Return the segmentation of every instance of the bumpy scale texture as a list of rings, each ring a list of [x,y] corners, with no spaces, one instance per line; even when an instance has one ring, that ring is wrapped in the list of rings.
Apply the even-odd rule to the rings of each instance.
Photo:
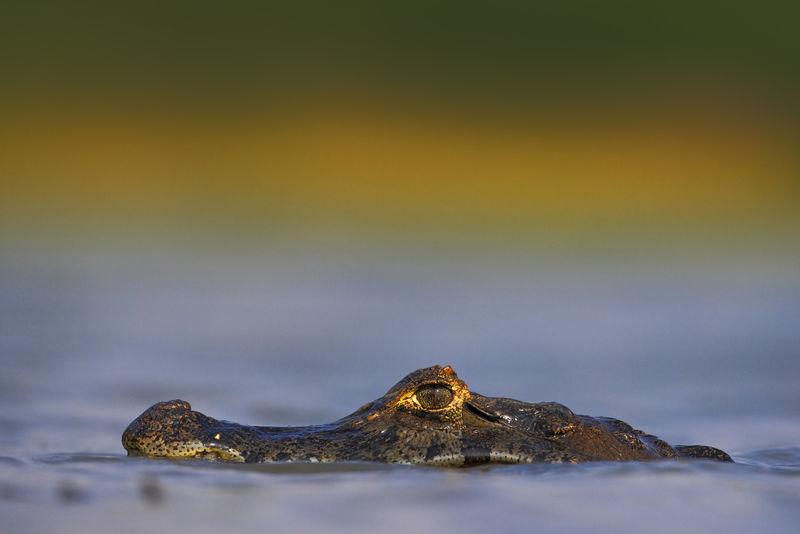
[[[155,404],[133,421],[123,433],[122,442],[130,455],[169,458],[201,458],[239,462],[369,462],[461,466],[495,463],[568,462],[648,460],[687,457],[732,462],[729,455],[716,448],[698,445],[672,447],[664,441],[634,428],[619,419],[578,415],[559,403],[528,403],[506,398],[487,397],[471,392],[450,366],[437,366],[411,372],[380,398],[363,406],[355,412],[330,424],[301,427],[272,427],[248,426],[217,420],[192,410],[188,402],[175,400]]]

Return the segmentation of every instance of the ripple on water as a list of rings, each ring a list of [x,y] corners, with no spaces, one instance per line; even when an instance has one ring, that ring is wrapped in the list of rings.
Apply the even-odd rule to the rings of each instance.
[[[70,464],[93,463],[117,463],[123,461],[126,457],[122,455],[116,454],[78,453],[55,453],[35,457],[34,461],[38,463],[55,465]]]
[[[756,467],[766,471],[795,472],[800,473],[800,447],[788,446],[750,451],[734,455],[735,464],[696,460],[652,462],[596,462],[581,464],[518,464],[477,466],[460,470],[473,473],[522,473],[545,476],[623,476],[630,473],[673,473],[678,472],[736,470],[741,466]],[[63,466],[87,464],[144,464],[151,468],[173,471],[177,468],[192,470],[219,470],[282,475],[302,475],[398,471],[417,472],[429,470],[439,471],[442,467],[417,466],[360,462],[339,462],[335,463],[299,462],[242,464],[207,460],[174,460],[134,458],[119,454],[77,453],[55,453],[31,458],[32,463]],[[12,466],[23,466],[26,462],[12,457],[0,457],[0,464]]]
[[[740,455],[735,455],[734,458],[737,463],[763,468],[768,470],[789,471],[794,471],[800,473],[800,447],[789,446],[785,447],[781,447],[765,449],[747,452]]]

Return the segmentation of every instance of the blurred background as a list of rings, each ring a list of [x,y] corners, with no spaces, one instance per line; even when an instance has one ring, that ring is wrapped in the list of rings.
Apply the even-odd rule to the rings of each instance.
[[[337,416],[380,394],[409,370],[434,363],[451,364],[484,393],[577,403],[582,411],[683,413],[775,409],[797,416],[798,294],[800,32],[797,6],[777,2],[706,5],[693,2],[646,3],[414,2],[395,5],[371,2],[145,2],[129,5],[32,1],[0,7],[2,80],[0,87],[0,249],[3,278],[3,354],[7,395],[18,401],[55,388],[81,403],[118,399],[122,421],[152,402],[185,394],[202,400],[237,389],[227,408],[245,418],[253,402],[283,423]],[[272,406],[296,402],[300,411],[270,412]]]
[[[590,250],[625,247],[697,252],[746,247],[781,249],[794,245],[798,218],[798,99],[800,39],[796,30],[797,7],[781,2],[732,2],[723,7],[676,1],[659,6],[632,2],[584,2],[543,6],[528,2],[405,3],[395,6],[371,2],[238,3],[223,7],[214,2],[143,2],[132,8],[87,1],[76,4],[35,1],[2,6],[2,52],[0,225],[4,242],[43,239],[47,244],[86,240],[229,243],[231,239],[257,247],[293,242],[439,247],[443,245]]]

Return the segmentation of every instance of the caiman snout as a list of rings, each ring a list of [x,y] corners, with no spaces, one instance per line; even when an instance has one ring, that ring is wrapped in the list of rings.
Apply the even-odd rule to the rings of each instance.
[[[136,456],[176,458],[204,458],[243,462],[244,458],[237,450],[222,443],[220,432],[216,432],[215,428],[219,422],[198,412],[192,411],[189,402],[177,399],[155,404],[133,421],[123,432],[122,442],[130,456]]]

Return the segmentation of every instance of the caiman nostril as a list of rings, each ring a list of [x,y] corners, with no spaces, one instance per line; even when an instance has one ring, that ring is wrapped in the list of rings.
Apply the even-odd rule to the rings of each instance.
[[[166,410],[191,410],[191,406],[189,402],[183,400],[177,399],[172,400],[156,404],[154,408]]]

